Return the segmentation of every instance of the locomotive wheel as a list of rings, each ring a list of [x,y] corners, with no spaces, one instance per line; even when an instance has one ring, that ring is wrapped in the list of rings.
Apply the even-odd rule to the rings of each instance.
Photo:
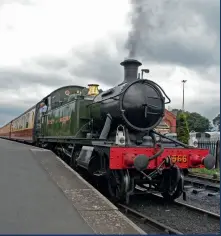
[[[172,193],[167,191],[162,193],[161,194],[166,201],[170,201],[171,202],[178,198],[182,195],[184,186],[184,177],[185,176],[181,175],[180,179],[175,189]]]
[[[119,170],[109,170],[107,182],[108,182],[108,189],[110,196],[111,197],[113,201],[121,201],[125,200],[126,195],[129,190],[130,184],[130,179],[129,175],[127,171]]]

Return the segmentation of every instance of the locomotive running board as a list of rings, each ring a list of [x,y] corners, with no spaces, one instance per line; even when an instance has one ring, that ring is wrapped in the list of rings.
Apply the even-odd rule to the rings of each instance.
[[[92,146],[96,144],[104,144],[104,142],[108,140],[104,139],[93,139],[81,138],[77,138],[73,136],[65,136],[61,137],[51,136],[40,136],[39,138],[38,136],[38,141],[44,142],[61,143],[65,143],[75,145],[73,144],[78,144],[86,146]]]

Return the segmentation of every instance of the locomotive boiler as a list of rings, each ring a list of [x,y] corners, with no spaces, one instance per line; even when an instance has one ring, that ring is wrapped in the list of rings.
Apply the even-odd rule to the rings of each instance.
[[[142,65],[138,60],[129,59],[122,62],[121,65],[124,66],[124,81],[117,86],[99,94],[95,97],[91,106],[91,115],[94,119],[96,128],[99,129],[99,127],[104,126],[106,130],[110,129],[110,131],[117,129],[120,123],[122,127],[124,127],[131,133],[147,133],[158,125],[163,118],[165,106],[165,99],[163,96],[161,88],[155,83],[153,81],[137,78],[138,72],[138,67]],[[100,135],[106,138],[107,132]]]
[[[138,187],[144,192],[160,192],[165,199],[174,200],[183,194],[184,181],[183,170],[190,168],[205,168],[212,169],[216,158],[209,154],[209,149],[194,148],[156,132],[155,129],[164,116],[165,106],[170,100],[161,87],[153,81],[144,78],[143,73],[149,70],[142,70],[141,76],[137,69],[142,65],[139,61],[132,59],[126,59],[121,64],[124,68],[124,79],[120,81],[120,84],[106,91],[99,91],[97,85],[91,85],[87,88],[80,86],[65,86],[54,91],[40,101],[33,107],[12,121],[0,130],[3,136],[13,140],[23,140],[23,131],[30,134],[28,141],[34,145],[49,149],[57,154],[73,168],[77,170],[83,169],[99,182],[104,182],[112,199],[116,200],[129,201],[129,196],[136,193]],[[173,148],[166,146],[161,142],[156,140],[156,136],[161,136],[175,144]],[[42,112],[40,107],[48,107]]]

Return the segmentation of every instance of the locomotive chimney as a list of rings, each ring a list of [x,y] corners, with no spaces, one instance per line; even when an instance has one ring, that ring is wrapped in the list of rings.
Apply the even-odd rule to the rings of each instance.
[[[121,64],[124,68],[124,82],[123,80],[124,84],[126,82],[128,83],[133,81],[137,79],[138,77],[138,67],[142,65],[143,64],[138,61],[134,59],[127,59],[120,63],[120,66]]]

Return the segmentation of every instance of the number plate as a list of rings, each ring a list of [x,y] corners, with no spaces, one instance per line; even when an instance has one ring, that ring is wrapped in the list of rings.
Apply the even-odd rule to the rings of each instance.
[[[172,163],[177,163],[175,162],[182,163],[187,163],[187,156],[185,155],[172,155],[171,157]]]

